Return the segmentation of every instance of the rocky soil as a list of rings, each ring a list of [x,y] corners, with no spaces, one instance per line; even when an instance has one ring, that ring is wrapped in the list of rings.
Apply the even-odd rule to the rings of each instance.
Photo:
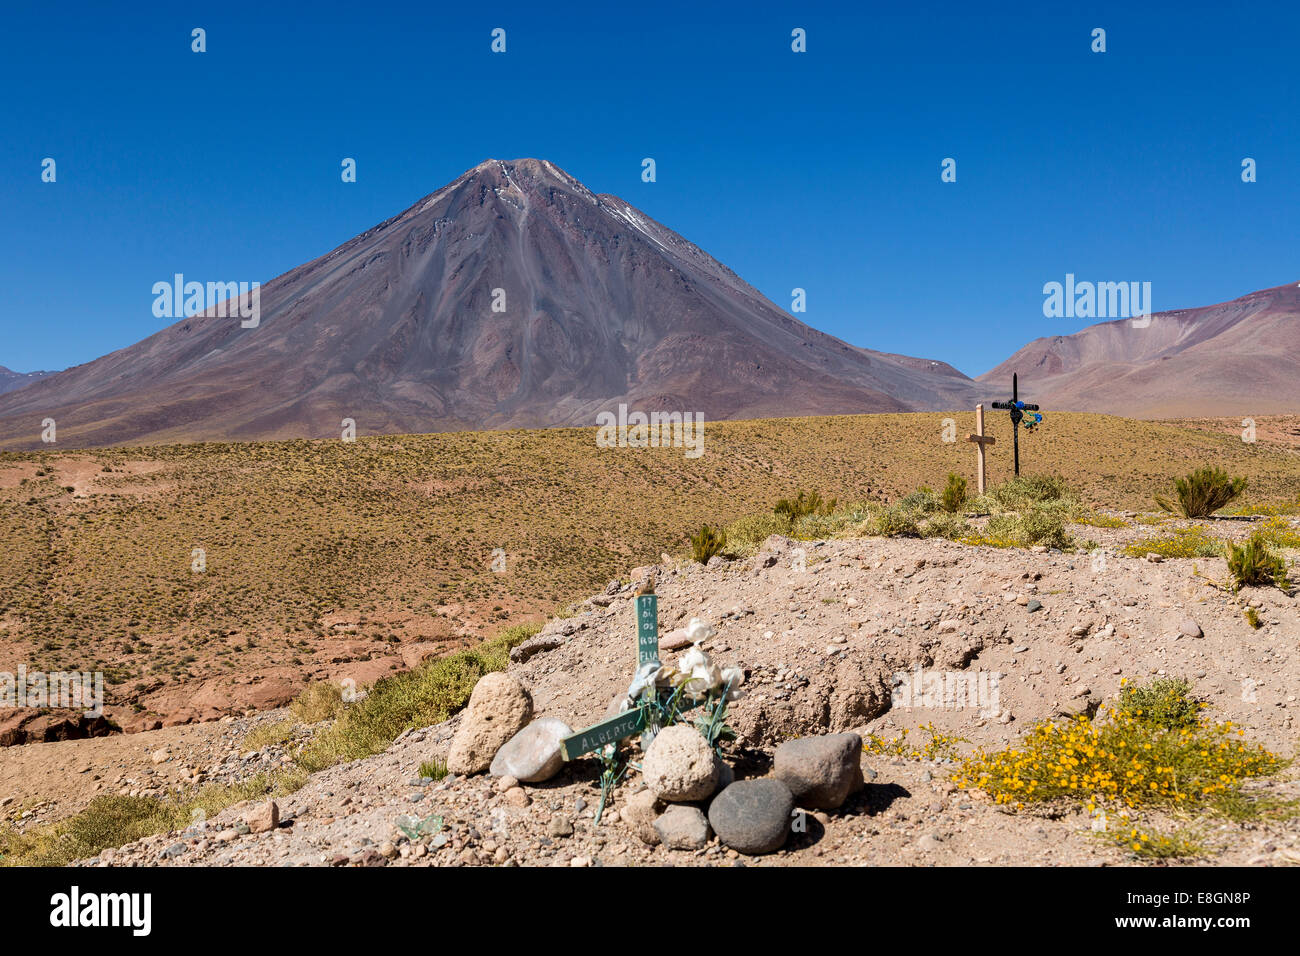
[[[1222,559],[1150,561],[1127,557],[979,548],[938,540],[840,540],[798,543],[771,538],[767,549],[751,559],[700,566],[667,563],[657,568],[662,657],[692,617],[710,622],[716,632],[703,645],[716,663],[744,668],[746,696],[733,706],[730,722],[741,736],[727,756],[738,780],[769,777],[776,747],[795,738],[846,731],[924,741],[923,725],[964,739],[962,751],[1011,744],[1036,721],[1094,710],[1116,695],[1122,682],[1166,674],[1187,677],[1218,719],[1231,719],[1253,739],[1288,757],[1295,753],[1300,614],[1295,597],[1276,589],[1250,589],[1235,597],[1212,584],[1227,577]],[[596,825],[598,765],[591,759],[573,761],[545,783],[526,784],[485,774],[421,779],[421,763],[449,757],[464,712],[441,725],[408,732],[382,755],[325,770],[279,804],[271,827],[265,805],[235,807],[189,832],[161,835],[102,855],[85,865],[485,865],[1125,864],[1135,858],[1095,835],[1083,811],[1010,812],[950,783],[951,761],[863,755],[865,785],[835,810],[812,810],[780,851],[760,856],[741,855],[713,838],[696,850],[644,843],[640,772],[632,772]],[[616,583],[518,649],[508,672],[532,697],[531,719],[556,718],[577,729],[602,718],[629,683],[637,656],[630,586]],[[1211,854],[1197,863],[1300,863],[1300,823],[1219,824],[1200,833]],[[895,685],[918,669],[964,675],[998,674],[997,699],[972,706],[905,706],[892,700]],[[1283,799],[1300,797],[1296,771],[1256,785]],[[406,833],[428,817],[441,817],[446,827],[413,840]],[[1246,604],[1255,606],[1264,626],[1254,631],[1243,617]]]

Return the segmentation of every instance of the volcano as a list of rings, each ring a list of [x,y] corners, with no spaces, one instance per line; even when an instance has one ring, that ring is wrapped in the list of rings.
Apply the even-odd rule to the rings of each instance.
[[[257,326],[214,308],[183,318],[139,343],[0,396],[0,446],[38,448],[42,419],[56,418],[61,448],[140,443],[338,437],[343,418],[352,418],[359,434],[595,425],[597,414],[623,403],[639,411],[700,412],[706,420],[966,408],[975,401],[975,383],[948,364],[858,348],[797,321],[704,251],[620,198],[594,193],[548,161],[486,161],[387,221],[262,286]]]

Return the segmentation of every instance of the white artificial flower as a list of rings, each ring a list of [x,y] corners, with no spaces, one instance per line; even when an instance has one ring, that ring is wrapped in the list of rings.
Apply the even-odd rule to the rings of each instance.
[[[701,700],[719,686],[720,674],[716,665],[712,663],[707,654],[696,643],[679,660],[677,668],[689,678],[683,692],[686,696],[695,701]]]
[[[738,700],[743,694],[741,687],[745,678],[743,669],[738,666],[731,666],[722,670],[720,677],[721,686],[728,688],[726,700],[731,701]]]
[[[694,644],[699,644],[711,637],[716,633],[715,629],[704,620],[697,618],[691,618],[685,630],[686,634]]]

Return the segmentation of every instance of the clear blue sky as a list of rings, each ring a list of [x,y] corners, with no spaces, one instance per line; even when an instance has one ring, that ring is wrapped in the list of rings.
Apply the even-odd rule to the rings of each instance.
[[[547,157],[598,192],[616,193],[709,251],[786,309],[794,286],[808,290],[806,322],[858,345],[945,360],[975,376],[1033,337],[1077,331],[1090,320],[1042,318],[1043,283],[1053,280],[1150,281],[1156,310],[1202,305],[1300,279],[1299,4],[1040,4],[939,5],[704,3],[312,3],[295,12],[264,2],[10,4],[0,25],[0,364],[20,371],[68,367],[137,341],[168,323],[153,316],[151,285],[178,272],[204,280],[269,279],[363,232],[486,158]],[[340,182],[342,157],[357,158],[358,183]],[[191,28],[206,28],[208,53],[190,53]],[[507,29],[507,54],[489,52],[492,28]],[[807,29],[808,53],[790,52],[792,28]],[[939,182],[944,157],[957,159],[957,184]],[[1257,159],[1258,183],[1241,183],[1242,158]],[[1092,28],[1107,29],[1107,53],[1090,52]],[[41,183],[41,160],[56,158],[58,183]],[[658,182],[641,182],[641,159],[656,158]]]

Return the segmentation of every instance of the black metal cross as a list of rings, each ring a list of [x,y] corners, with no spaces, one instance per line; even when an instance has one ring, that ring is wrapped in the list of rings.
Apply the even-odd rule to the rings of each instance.
[[[1018,375],[1013,372],[1013,388],[1012,397],[1009,402],[995,402],[991,404],[994,409],[1010,410],[1010,416],[1013,426],[1014,468],[1015,476],[1019,476],[1018,430],[1021,422],[1025,417],[1025,411],[1036,412],[1040,409],[1038,405],[1018,401]],[[1042,415],[1032,415],[1031,420],[1025,427],[1032,428],[1042,420]]]

